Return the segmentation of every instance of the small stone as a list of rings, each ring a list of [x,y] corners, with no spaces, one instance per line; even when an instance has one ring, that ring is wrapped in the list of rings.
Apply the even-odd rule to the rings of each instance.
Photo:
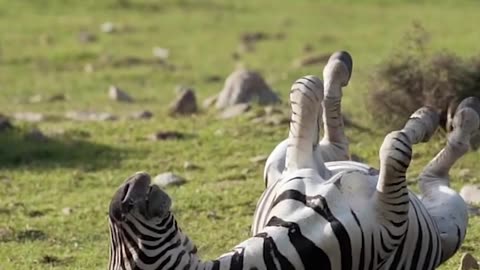
[[[290,118],[282,115],[272,115],[265,118],[264,117],[264,122],[266,125],[275,126],[282,125],[290,123]]]
[[[55,94],[51,96],[47,99],[47,101],[52,102],[64,101],[68,99],[67,98],[64,93],[57,93],[59,94]]]
[[[78,121],[87,121],[85,122],[92,121],[112,121],[117,120],[116,116],[106,112],[93,112],[71,111],[64,114],[67,119]]]
[[[469,253],[464,253],[462,256],[460,265],[459,270],[466,270],[479,269],[479,265],[476,259]]]
[[[43,96],[38,94],[37,95],[31,96],[29,99],[29,103],[39,103],[43,101]]]
[[[113,33],[117,31],[118,30],[116,26],[111,22],[106,22],[102,24],[101,23],[100,29],[102,32],[107,33]]]
[[[196,100],[196,96],[194,90],[189,88],[180,91],[176,99],[170,106],[169,111],[170,115],[188,115],[196,113],[198,110]]]
[[[153,113],[147,110],[143,111],[140,111],[132,113],[130,116],[131,119],[149,119],[153,117]]]
[[[464,199],[465,202],[472,204],[480,204],[480,186],[478,185],[467,185],[463,186],[460,192],[460,196]]]
[[[6,130],[12,129],[13,127],[13,126],[7,117],[0,115],[0,132],[2,132]]]
[[[133,102],[133,98],[129,96],[126,92],[117,87],[113,85],[109,87],[109,95],[110,99],[121,102],[126,102],[128,103]]]
[[[45,142],[49,140],[49,138],[38,129],[34,128],[36,129],[33,129],[27,133],[25,134],[25,138],[32,141],[41,142]]]
[[[219,217],[215,211],[211,211],[207,213],[207,218],[217,220],[221,219],[220,216]]]
[[[0,242],[6,242],[11,240],[12,238],[13,240],[13,235],[14,235],[13,231],[7,228],[4,228],[0,227]]]
[[[184,139],[185,137],[186,136],[182,133],[175,131],[159,131],[149,136],[149,139],[155,141],[165,140]]]
[[[78,38],[79,42],[84,43],[91,43],[96,41],[97,39],[97,37],[92,33],[84,31],[83,31],[78,34]]]
[[[158,59],[163,61],[168,59],[169,55],[169,50],[165,48],[158,47],[154,47],[152,50],[153,56]]]
[[[84,67],[84,72],[87,73],[93,73],[94,71],[94,67],[91,63],[87,63]]]
[[[214,95],[209,97],[208,97],[203,101],[202,106],[205,109],[212,107],[216,102],[218,97],[218,95]]]
[[[240,115],[246,112],[251,108],[250,104],[246,103],[242,103],[244,104],[238,104],[228,107],[221,112],[219,116],[220,119],[227,119],[235,117]]]
[[[260,155],[250,158],[250,162],[255,163],[265,163],[268,158],[268,155]]]
[[[184,164],[184,166],[183,166],[185,170],[193,170],[201,168],[199,166],[188,161],[185,161]]]
[[[298,68],[303,67],[315,65],[322,64],[326,63],[330,57],[330,54],[321,54],[317,55],[311,55],[298,59],[294,62],[294,67]]]
[[[40,122],[44,120],[46,120],[45,119],[44,115],[40,113],[28,112],[17,112],[19,113],[14,113],[13,116],[14,119],[19,121],[34,122]]]
[[[172,173],[173,172],[166,172],[155,176],[152,182],[162,188],[164,188],[170,186],[178,186],[182,185],[186,183],[186,180],[182,177]]]
[[[73,213],[73,209],[69,207],[66,207],[62,209],[62,214],[67,215],[71,215]]]
[[[209,75],[211,76],[207,76],[205,79],[205,80],[207,83],[211,83],[220,82],[222,79],[223,78],[218,75]]]

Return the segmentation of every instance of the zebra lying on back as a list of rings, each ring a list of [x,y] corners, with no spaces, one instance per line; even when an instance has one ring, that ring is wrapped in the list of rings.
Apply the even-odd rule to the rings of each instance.
[[[346,162],[324,163],[321,151],[330,151],[332,158],[343,157],[348,148],[335,146],[336,140],[345,141],[341,119],[327,115],[325,147],[318,151],[317,146],[323,100],[332,97],[333,105],[325,114],[335,115],[340,108],[341,86],[346,84],[337,80],[349,78],[345,52],[333,56],[326,67],[333,64],[333,74],[325,77],[325,94],[323,84],[317,77],[307,76],[294,83],[290,96],[292,111],[289,137],[285,146],[284,169],[278,164],[267,168],[281,168],[279,179],[267,179],[268,186],[258,204],[253,227],[254,235],[215,260],[201,261],[194,245],[179,228],[171,210],[171,199],[164,191],[151,183],[150,175],[138,173],[128,178],[115,194],[111,202],[109,214],[111,239],[109,269],[116,269],[361,269],[433,269],[452,256],[460,246],[465,236],[467,223],[467,211],[465,203],[448,185],[448,172],[455,161],[468,151],[468,137],[479,128],[479,117],[476,111],[466,106],[460,106],[455,116],[453,130],[444,149],[429,163],[420,177],[422,199],[408,192],[405,175],[411,159],[413,144],[427,141],[436,129],[438,117],[431,109],[423,108],[414,113],[403,129],[387,135],[380,149],[380,168],[378,172],[365,164]],[[268,162],[282,159],[282,150],[279,155]]]

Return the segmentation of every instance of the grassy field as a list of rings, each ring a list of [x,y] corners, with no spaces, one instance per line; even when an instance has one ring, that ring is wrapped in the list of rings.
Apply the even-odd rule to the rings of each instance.
[[[205,111],[193,117],[173,118],[166,114],[168,105],[175,96],[174,87],[180,84],[193,85],[200,100],[218,92],[223,82],[210,82],[205,78],[214,75],[224,78],[238,65],[231,57],[243,33],[259,31],[274,35],[280,33],[286,37],[281,40],[268,40],[258,43],[255,51],[241,56],[242,64],[261,72],[285,102],[291,82],[305,74],[321,74],[322,66],[294,68],[292,63],[304,54],[302,50],[309,43],[317,53],[330,53],[339,49],[347,49],[354,57],[354,72],[351,83],[345,91],[344,111],[356,122],[364,126],[373,126],[374,120],[367,114],[365,101],[368,79],[375,66],[402,45],[402,38],[415,22],[421,23],[431,35],[431,50],[445,48],[463,56],[479,53],[480,36],[477,26],[480,1],[470,1],[323,1],[303,0],[293,1],[133,0],[76,1],[72,0],[14,1],[0,0],[0,112],[7,115],[17,112],[40,112],[47,116],[46,120],[36,124],[15,122],[16,130],[0,133],[0,269],[105,269],[108,259],[107,209],[113,193],[126,177],[142,169],[153,175],[170,170],[187,178],[188,184],[167,190],[174,201],[174,209],[181,226],[197,244],[204,258],[214,258],[248,236],[252,214],[263,187],[262,175],[263,165],[251,162],[251,157],[268,154],[287,134],[287,126],[261,126],[244,117],[219,121],[214,111]],[[123,117],[142,108],[154,112],[153,119],[144,121],[130,120],[90,123],[73,122],[62,118],[66,111],[75,110],[107,111]],[[352,152],[376,165],[378,149],[387,129],[377,129],[371,134],[348,128]],[[469,153],[452,171],[453,185],[457,190],[465,183],[479,183],[478,153]],[[443,145],[445,138],[441,133],[427,146],[415,147],[415,159],[410,171],[412,180],[422,167]],[[480,218],[472,217],[463,251],[470,251],[479,258]],[[107,91],[110,84],[119,85],[137,99],[134,104],[119,104],[108,99]],[[152,142],[145,137],[159,130],[176,130],[190,135],[184,140]],[[155,45],[170,49],[170,68],[152,61],[152,49]],[[34,126],[53,137],[49,142],[39,143],[25,138],[25,134]],[[30,103],[29,98],[38,94],[47,96],[62,93],[69,97],[66,101]],[[122,25],[124,30],[111,34],[101,33],[99,26],[107,20]],[[79,42],[78,36],[84,30],[96,35],[97,41],[86,44]],[[458,254],[441,269],[457,269]],[[199,170],[186,170],[183,165],[186,160],[198,165]],[[459,171],[465,168],[470,169],[471,177],[461,177]],[[93,72],[85,72],[85,65],[93,65]],[[65,208],[71,209],[71,214],[65,214]]]

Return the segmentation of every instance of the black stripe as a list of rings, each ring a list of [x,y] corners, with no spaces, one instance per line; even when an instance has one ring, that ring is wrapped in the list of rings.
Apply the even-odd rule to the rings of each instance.
[[[416,243],[410,267],[412,269],[416,269],[418,268],[419,260],[420,253],[422,249],[423,239],[422,226],[419,219],[419,213],[418,213],[416,204],[414,200],[412,200],[412,208],[413,208],[415,212],[415,216],[417,217],[417,234],[418,236],[416,240]]]
[[[360,258],[358,270],[364,270],[365,264],[365,245],[364,232],[362,227],[355,213],[351,209],[351,213],[355,220],[360,230],[361,240],[361,246],[360,255],[359,260]]]
[[[333,214],[330,210],[327,202],[325,198],[321,195],[317,195],[312,197],[308,197],[300,192],[296,190],[287,190],[278,197],[273,204],[273,206],[277,205],[280,201],[289,199],[296,200],[303,203],[306,206],[310,208],[320,215],[329,222],[336,237],[340,246],[340,250],[342,266],[342,270],[351,269],[352,267],[352,260],[351,241],[348,232],[343,225]],[[317,201],[320,200],[321,204],[312,204],[311,201]]]
[[[257,237],[261,237],[264,239],[263,248],[263,258],[266,264],[267,270],[277,270],[276,263],[275,265],[275,260],[277,260],[281,270],[295,270],[295,268],[290,262],[284,255],[280,253],[272,237],[270,237],[267,233],[263,233],[256,236]]]
[[[243,270],[244,252],[244,248],[240,248],[242,249],[239,251],[235,251],[231,258],[230,270]]]
[[[295,223],[291,222],[286,222],[277,217],[273,216],[268,222],[267,226],[278,226],[288,228],[288,234],[290,241],[296,250],[302,261],[305,270],[317,270],[321,267],[323,269],[327,270],[331,269],[331,264],[328,255],[313,242],[309,239],[302,235],[299,225]]]

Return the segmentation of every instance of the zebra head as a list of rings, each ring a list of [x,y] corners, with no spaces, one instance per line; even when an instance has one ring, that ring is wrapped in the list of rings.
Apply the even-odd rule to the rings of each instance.
[[[140,172],[128,178],[118,189],[114,195],[110,205],[109,213],[110,233],[111,239],[109,269],[175,269],[180,266],[184,269],[190,269],[186,266],[197,263],[196,248],[191,242],[186,235],[181,232],[171,211],[171,198],[156,185],[152,185],[150,176],[146,173]]]
[[[147,173],[139,172],[129,177],[119,188],[111,201],[109,215],[113,223],[121,225],[131,219],[139,220],[148,223],[156,223],[169,216],[171,205],[171,200],[167,193],[162,190],[156,185],[151,185],[151,178]]]

